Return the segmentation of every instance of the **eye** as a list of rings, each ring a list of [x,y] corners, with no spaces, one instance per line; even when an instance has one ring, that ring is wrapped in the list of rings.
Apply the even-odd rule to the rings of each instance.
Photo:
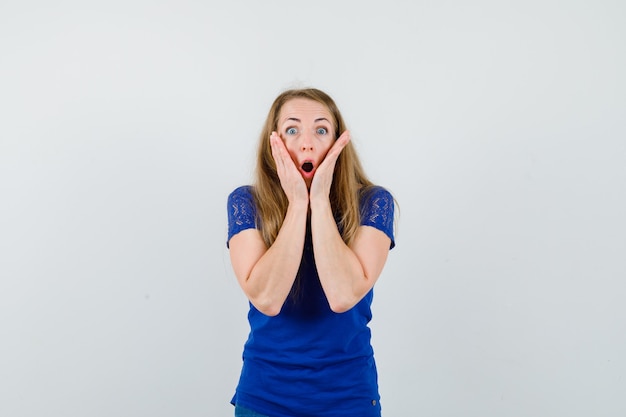
[[[328,132],[326,128],[321,127],[317,129],[316,133],[320,135],[326,135]]]
[[[293,127],[286,129],[286,133],[289,135],[295,135],[297,133],[297,129]]]

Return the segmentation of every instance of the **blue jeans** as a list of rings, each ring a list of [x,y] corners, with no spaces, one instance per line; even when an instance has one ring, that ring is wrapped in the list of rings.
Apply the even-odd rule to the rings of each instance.
[[[255,412],[255,411],[242,407],[238,405],[235,405],[235,417],[269,417],[269,416]]]

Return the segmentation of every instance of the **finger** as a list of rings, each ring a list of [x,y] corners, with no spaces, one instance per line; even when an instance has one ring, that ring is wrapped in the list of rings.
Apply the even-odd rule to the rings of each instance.
[[[274,136],[274,132],[272,132],[269,139],[272,156],[278,169],[280,161],[279,153],[277,148],[276,141]]]
[[[271,137],[272,153],[273,157],[275,160],[279,177],[295,175],[298,174],[297,169],[284,143],[280,137],[274,131]]]
[[[327,164],[334,164],[337,160],[340,154],[345,147],[350,142],[351,138],[349,131],[346,130],[335,142],[327,154],[324,160]]]
[[[272,155],[278,167],[284,167],[284,160],[283,148],[281,139],[277,136],[275,132],[272,132],[270,139],[270,143],[271,147]]]
[[[274,131],[270,137],[270,139],[273,151],[275,151],[276,155],[281,157],[281,159],[285,157],[284,156],[285,148],[281,138]]]
[[[339,152],[349,143],[351,139],[351,135],[349,131],[347,130],[342,133],[333,146],[334,147],[340,147]]]

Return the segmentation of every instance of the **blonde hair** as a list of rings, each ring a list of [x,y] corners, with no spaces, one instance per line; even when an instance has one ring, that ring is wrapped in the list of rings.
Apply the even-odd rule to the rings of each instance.
[[[283,105],[290,100],[297,98],[303,98],[315,101],[326,106],[333,118],[335,141],[347,128],[337,106],[330,96],[320,90],[312,88],[287,90],[276,98],[271,107],[260,135],[253,193],[257,209],[257,223],[265,243],[269,248],[275,240],[281,227],[287,211],[288,200],[281,186],[272,154],[269,139],[272,132],[277,130],[278,118]],[[330,193],[330,202],[333,213],[338,222],[338,227],[345,243],[349,245],[353,240],[360,224],[359,195],[365,188],[373,186],[372,182],[366,177],[354,146],[351,142],[343,149],[336,163]]]

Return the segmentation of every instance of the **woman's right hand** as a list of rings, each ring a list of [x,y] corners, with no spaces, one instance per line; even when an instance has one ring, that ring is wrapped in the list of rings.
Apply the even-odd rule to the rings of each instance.
[[[291,158],[282,140],[276,132],[272,132],[270,136],[270,143],[273,157],[275,161],[277,170],[281,185],[290,203],[306,202],[308,206],[309,194],[305,181]]]

